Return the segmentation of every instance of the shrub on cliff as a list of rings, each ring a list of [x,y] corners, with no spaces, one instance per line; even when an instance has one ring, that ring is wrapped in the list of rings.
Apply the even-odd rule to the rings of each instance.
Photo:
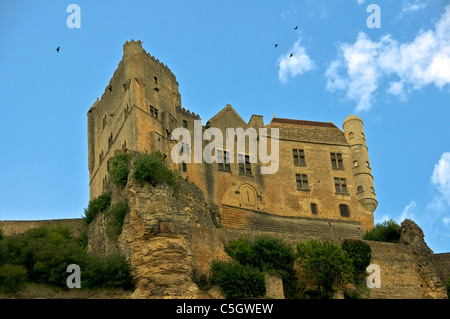
[[[343,289],[347,284],[352,282],[354,270],[352,261],[346,252],[338,245],[328,241],[322,242],[310,239],[307,243],[297,243],[297,254],[298,258],[297,262],[300,267],[301,271],[300,281],[303,285],[316,286],[319,297],[324,298],[329,298],[335,289]]]
[[[231,299],[244,298],[253,298],[260,297],[265,295],[265,280],[263,272],[249,265],[244,265],[234,262],[213,261],[211,268],[211,284],[219,286],[226,297]]]
[[[366,243],[360,240],[350,239],[345,239],[341,245],[342,249],[346,252],[351,259],[353,263],[354,271],[354,278],[355,284],[360,284],[364,282],[367,276],[366,269],[369,266],[371,258],[371,247]]]
[[[176,191],[180,188],[177,180],[177,176],[176,172],[170,169],[166,164],[164,155],[159,152],[151,154],[142,154],[137,157],[134,161],[134,167],[133,178],[142,183],[146,181],[153,185],[156,185],[165,182],[170,186]]]
[[[126,185],[128,180],[129,170],[129,165],[133,154],[127,153],[120,153],[115,155],[113,159],[110,164],[109,175],[110,173],[110,180],[117,186],[122,187]]]
[[[107,233],[110,237],[115,238],[119,236],[122,231],[122,229],[124,218],[128,210],[128,204],[126,200],[122,199],[115,204],[110,207],[106,214],[108,219],[107,224]]]
[[[89,201],[88,207],[84,211],[85,215],[86,223],[89,224],[93,221],[98,214],[102,212],[107,210],[110,206],[111,202],[111,193],[109,192],[101,195],[96,198]]]
[[[385,242],[397,243],[400,238],[400,226],[394,220],[390,219],[381,223],[377,223],[374,228],[370,230],[365,232],[363,239],[367,240]]]

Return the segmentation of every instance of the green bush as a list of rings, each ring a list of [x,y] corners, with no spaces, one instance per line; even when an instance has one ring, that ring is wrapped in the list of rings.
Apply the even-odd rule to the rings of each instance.
[[[363,239],[373,241],[387,242],[396,243],[400,240],[400,226],[394,220],[390,219],[381,223],[377,223],[374,228],[370,230],[365,232]]]
[[[26,269],[28,280],[32,282],[43,283],[62,288],[67,288],[66,283],[68,275],[67,266],[71,264],[80,265],[82,282],[86,288],[130,288],[132,284],[130,269],[124,257],[119,255],[107,255],[87,253],[85,245],[82,240],[72,235],[68,227],[48,226],[28,230],[23,236],[19,235],[7,236],[0,242],[0,266],[11,264]]]
[[[252,242],[251,242],[242,237],[235,241],[231,242],[225,246],[225,252],[242,265],[249,265],[261,271],[281,276],[283,283],[283,288],[286,298],[291,298],[295,297],[297,288],[297,280],[294,269],[295,255],[294,251],[291,246],[284,243],[282,239],[269,236],[259,236]]]
[[[317,292],[319,297],[330,297],[335,289],[342,289],[348,283],[352,282],[354,270],[352,261],[346,252],[340,246],[328,241],[322,242],[312,239],[305,243],[297,243],[297,249],[298,263],[302,272],[301,280],[303,284],[308,284],[317,286]]]
[[[164,155],[159,152],[151,154],[142,154],[137,157],[134,162],[134,167],[133,178],[142,183],[145,181],[155,185],[165,182],[170,186],[177,192],[179,188],[178,179],[176,172],[170,169],[166,164]]]
[[[79,264],[81,271],[81,288],[121,288],[128,290],[133,288],[133,284],[132,277],[130,273],[130,267],[124,256],[116,254],[105,255],[99,254],[87,254],[80,260]]]
[[[354,271],[354,278],[355,284],[363,284],[367,275],[366,270],[367,266],[369,266],[371,258],[371,246],[361,240],[347,239],[343,241],[341,246],[351,259],[353,263]]]
[[[88,208],[84,210],[85,215],[86,223],[89,224],[93,221],[98,214],[106,210],[110,207],[111,201],[111,193],[109,192],[101,195],[94,199],[89,201]]]
[[[0,289],[7,293],[12,292],[16,292],[22,289],[25,282],[26,278],[27,271],[25,267],[11,264],[5,264],[0,267]]]
[[[242,265],[236,262],[213,261],[211,268],[211,284],[219,286],[226,297],[230,299],[245,298],[253,298],[260,297],[265,295],[265,281],[263,272],[249,265]]]
[[[129,170],[129,164],[133,154],[127,153],[118,153],[113,159],[110,164],[110,168],[109,172],[110,176],[110,180],[117,186],[122,187],[126,185],[128,180]]]
[[[128,210],[128,204],[126,200],[120,200],[115,204],[110,207],[106,214],[108,219],[107,224],[107,232],[109,236],[113,238],[116,238],[121,234],[124,218]]]

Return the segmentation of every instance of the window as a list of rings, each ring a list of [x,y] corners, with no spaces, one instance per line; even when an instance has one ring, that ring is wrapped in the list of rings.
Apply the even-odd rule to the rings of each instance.
[[[368,161],[364,162],[366,163],[366,168],[367,166],[370,170],[370,165]]]
[[[218,169],[220,170],[231,171],[230,166],[230,164],[229,151],[218,149],[217,152]]]
[[[154,76],[154,83],[157,84],[158,82],[158,80],[156,76]]]
[[[184,162],[182,162],[182,171],[185,172],[187,171],[186,163]]]
[[[363,192],[363,187],[362,186],[358,186],[357,191],[359,193]]]
[[[105,114],[102,120],[102,129],[104,129],[106,125],[107,121],[107,118],[106,114]]]
[[[180,150],[182,154],[186,154],[190,156],[190,145],[188,143],[184,142],[180,142],[181,147]]]
[[[337,169],[343,169],[343,165],[342,154],[340,153],[330,153],[331,159],[332,168]]]
[[[187,128],[187,121],[185,120],[183,120],[183,128]]]
[[[307,175],[301,174],[296,174],[296,178],[297,188],[299,190],[309,190],[308,185]]]
[[[317,205],[315,203],[311,203],[311,212],[313,215],[317,215]]]
[[[150,106],[150,115],[156,119],[158,119],[158,109],[155,107],[151,105]]]
[[[375,192],[373,187],[370,187],[371,191],[371,193],[375,195]]]
[[[348,205],[344,204],[340,204],[339,207],[341,216],[344,217],[350,217],[350,214]]]
[[[347,189],[346,182],[345,178],[334,178],[335,190],[337,194],[347,194]]]
[[[354,138],[354,134],[355,133],[351,132],[349,134],[349,139],[350,139]]]
[[[353,163],[353,167],[358,167],[359,165],[358,161],[355,160]]]
[[[108,139],[108,149],[111,148],[113,140],[113,134],[111,133],[109,138]]]
[[[238,154],[239,170],[239,172],[240,174],[251,175],[251,166],[249,156],[250,155]]]
[[[304,151],[305,150],[297,149],[293,149],[293,153],[294,165],[301,166],[306,166]]]
[[[365,141],[365,137],[364,133],[361,132],[361,136]]]

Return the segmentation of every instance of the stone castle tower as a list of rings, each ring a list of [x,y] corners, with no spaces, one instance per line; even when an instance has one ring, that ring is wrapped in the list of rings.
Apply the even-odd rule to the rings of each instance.
[[[253,115],[247,124],[230,104],[201,126],[202,132],[209,128],[219,128],[226,137],[226,128],[279,129],[279,167],[276,174],[264,175],[260,173],[261,164],[246,161],[241,164],[235,162],[227,163],[229,157],[248,159],[250,151],[247,144],[244,152],[238,154],[237,147],[228,150],[226,145],[215,154],[222,157],[225,163],[168,163],[178,170],[182,177],[198,186],[204,192],[206,201],[218,205],[222,227],[290,232],[328,232],[336,235],[342,233],[359,238],[363,230],[373,228],[373,216],[377,203],[362,120],[353,114],[344,120],[343,131],[332,123],[276,118],[265,124],[262,115]],[[107,163],[115,154],[124,151],[150,152],[161,151],[170,160],[171,150],[177,142],[171,139],[171,134],[175,128],[186,128],[193,133],[196,120],[201,120],[199,116],[183,108],[176,78],[168,67],[142,49],[141,42],[131,40],[123,45],[123,57],[101,98],[94,103],[88,112],[88,146],[90,186],[90,199],[95,198],[104,192],[109,178]],[[193,139],[185,144],[188,149],[194,150],[196,146]]]

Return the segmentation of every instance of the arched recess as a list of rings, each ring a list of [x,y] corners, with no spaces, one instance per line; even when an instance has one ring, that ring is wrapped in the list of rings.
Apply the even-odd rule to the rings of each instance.
[[[225,193],[222,199],[222,204],[230,206],[259,210],[261,209],[261,193],[252,185],[248,183],[242,183],[238,187],[234,186],[229,187]]]
[[[257,190],[251,185],[247,183],[243,184],[241,184],[236,192],[239,196],[239,201],[240,207],[244,207],[256,209],[259,208],[260,201],[260,197],[261,197]]]

